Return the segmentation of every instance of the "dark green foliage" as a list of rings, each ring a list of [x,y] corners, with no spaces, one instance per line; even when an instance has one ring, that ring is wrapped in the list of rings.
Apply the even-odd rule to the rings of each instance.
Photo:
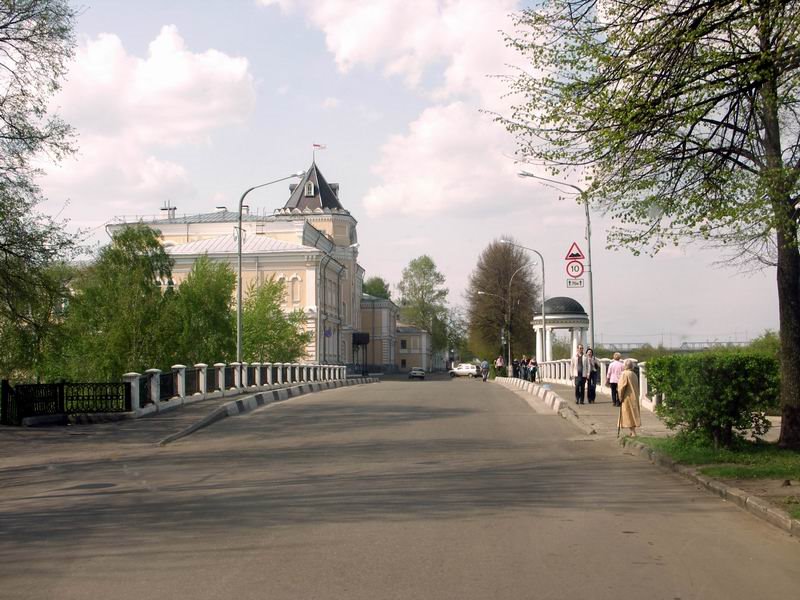
[[[770,426],[765,413],[778,404],[779,384],[778,363],[775,357],[764,353],[743,351],[737,352],[726,351],[658,357],[647,363],[647,375],[650,394],[663,394],[663,401],[657,408],[657,413],[671,429],[679,429],[682,436],[713,442],[715,446],[731,447],[736,435],[748,429],[756,435],[764,434]]]
[[[46,114],[53,95],[58,89],[74,47],[73,25],[75,12],[66,0],[18,0],[0,2],[0,52],[2,68],[0,91],[0,318],[8,319],[4,327],[35,327],[30,310],[32,304],[40,305],[55,294],[60,294],[60,287],[48,271],[52,265],[69,259],[76,250],[75,238],[64,231],[63,224],[37,212],[35,207],[43,198],[35,180],[42,173],[34,164],[35,159],[46,157],[57,159],[73,150],[70,128],[57,118]]]
[[[211,364],[229,359],[235,354],[235,318],[230,306],[236,283],[236,275],[226,263],[211,262],[206,255],[196,261],[186,279],[171,293],[165,293],[165,304],[161,315],[160,340],[165,352],[169,352],[168,365],[179,363],[189,366],[199,363]]]
[[[436,326],[436,320],[445,321],[447,312],[446,301],[448,290],[444,288],[445,278],[438,270],[432,258],[427,255],[423,255],[410,261],[409,265],[403,270],[403,277],[398,286],[401,295],[400,304],[400,317],[403,322],[431,333],[432,337],[432,345],[434,350],[441,350],[446,348],[448,344],[446,328]]]
[[[390,299],[390,295],[389,284],[381,277],[377,276],[373,276],[364,281],[362,288],[363,293],[379,298]]]
[[[141,372],[152,367],[169,368],[169,352],[159,332],[162,311],[169,300],[163,297],[160,283],[170,280],[171,272],[171,259],[166,255],[156,232],[142,225],[126,228],[114,234],[111,244],[101,249],[98,260],[77,276],[64,327],[67,343],[61,358],[61,375],[73,381],[118,381],[124,372],[134,371]]]
[[[312,333],[302,330],[307,316],[299,309],[286,314],[282,308],[286,292],[284,283],[271,278],[258,286],[250,285],[243,307],[243,360],[249,362],[294,362],[306,355],[306,345],[312,340]]]

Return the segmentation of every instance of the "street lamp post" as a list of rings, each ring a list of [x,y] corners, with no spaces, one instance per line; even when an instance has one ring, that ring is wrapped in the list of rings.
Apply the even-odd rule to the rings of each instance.
[[[513,242],[511,240],[501,239],[501,243],[512,245],[531,252],[535,253],[538,257],[541,263],[542,269],[542,298],[541,302],[542,322],[542,354],[543,362],[548,361],[547,352],[547,335],[546,322],[545,299],[545,263],[542,254],[537,250],[520,245]]]
[[[556,180],[545,178],[526,171],[521,171],[517,174],[521,177],[528,177],[536,179],[556,185],[560,185],[569,187],[577,191],[584,199],[585,216],[586,224],[587,256],[588,287],[589,301],[589,346],[594,348],[594,333],[595,321],[594,314],[593,281],[592,254],[591,245],[591,227],[589,203],[585,190],[576,185]]]
[[[242,228],[242,215],[243,205],[245,198],[251,191],[290,179],[303,176],[306,171],[299,171],[288,176],[248,188],[240,197],[238,208],[238,219],[237,236],[238,240],[237,249],[237,299],[236,306],[237,328],[237,348],[236,352],[237,362],[241,364],[242,360],[242,239],[243,235]]]

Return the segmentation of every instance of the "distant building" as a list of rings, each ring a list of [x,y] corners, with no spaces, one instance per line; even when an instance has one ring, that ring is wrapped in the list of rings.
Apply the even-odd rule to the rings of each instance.
[[[397,327],[396,348],[398,365],[400,372],[405,372],[414,367],[420,367],[426,371],[433,370],[432,335],[423,329],[407,325],[398,322]]]
[[[275,210],[272,215],[254,215],[243,209],[242,283],[245,293],[251,282],[261,282],[273,277],[286,283],[285,311],[302,310],[306,317],[306,330],[312,332],[314,340],[307,346],[305,361],[344,364],[354,362],[352,333],[359,330],[364,269],[358,264],[356,221],[339,201],[339,186],[326,181],[316,164],[312,164],[299,183],[290,185],[290,196],[283,208]],[[159,231],[167,251],[175,261],[172,277],[177,284],[187,276],[196,260],[206,254],[211,260],[225,262],[236,272],[238,251],[236,235],[238,205],[233,212],[222,206],[212,213],[178,216],[175,207],[164,209],[165,214],[158,218],[122,218],[108,226],[109,233],[129,225],[141,223]]]
[[[400,366],[397,357],[396,339],[397,335],[397,321],[400,309],[390,300],[381,298],[362,293],[361,302],[361,330],[369,334],[370,341],[365,350],[366,354],[365,361],[358,360],[361,364],[366,363],[371,371],[395,372]]]

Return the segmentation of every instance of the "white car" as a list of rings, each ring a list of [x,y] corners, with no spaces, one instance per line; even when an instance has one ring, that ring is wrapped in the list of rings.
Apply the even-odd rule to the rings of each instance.
[[[461,377],[459,376],[477,377],[481,374],[478,365],[473,364],[469,363],[461,363],[449,371],[450,377]]]
[[[418,367],[412,367],[408,375],[409,379],[419,378],[425,380],[425,372],[422,368]]]

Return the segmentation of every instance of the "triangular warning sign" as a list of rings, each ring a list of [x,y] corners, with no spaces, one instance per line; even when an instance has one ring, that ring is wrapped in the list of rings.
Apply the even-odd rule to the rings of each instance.
[[[573,242],[568,251],[565,257],[565,260],[585,260],[585,256],[577,244],[577,242]]]

